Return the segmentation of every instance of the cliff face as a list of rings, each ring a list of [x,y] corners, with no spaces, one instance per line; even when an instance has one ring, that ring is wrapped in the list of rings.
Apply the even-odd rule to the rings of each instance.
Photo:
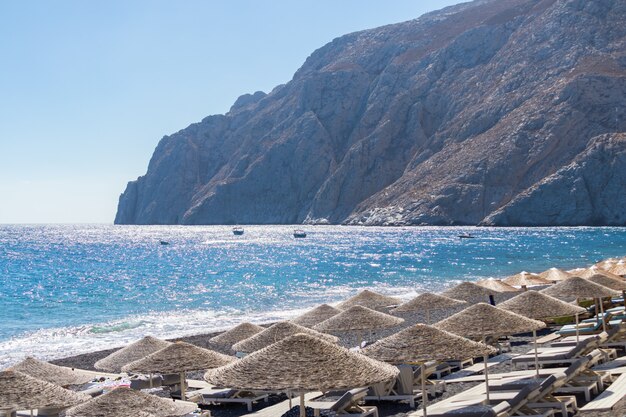
[[[404,225],[409,224],[488,224],[503,225],[626,224],[624,189],[626,185],[623,135],[614,132],[626,131],[626,2],[619,0],[498,0],[467,3],[422,16],[416,20],[343,36],[314,52],[289,82],[268,93],[241,96],[226,115],[211,116],[161,140],[150,162],[147,174],[130,183],[120,199],[115,223],[133,224],[330,223]]]

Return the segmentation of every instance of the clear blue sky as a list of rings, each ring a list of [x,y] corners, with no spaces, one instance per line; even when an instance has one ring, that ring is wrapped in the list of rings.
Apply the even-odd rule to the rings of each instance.
[[[426,12],[454,4],[460,0],[306,0],[227,1],[57,0],[0,0],[0,223],[109,223],[113,221],[119,195],[129,181],[145,173],[149,159],[159,139],[209,115],[226,112],[239,95],[260,90],[267,92],[277,85],[288,81],[310,53],[342,34],[415,18]]]

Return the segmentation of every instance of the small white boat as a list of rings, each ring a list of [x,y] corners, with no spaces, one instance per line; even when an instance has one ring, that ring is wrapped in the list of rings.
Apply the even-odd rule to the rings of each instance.
[[[475,238],[474,236],[468,233],[464,233],[460,235],[458,235],[459,238],[464,239],[468,239]]]
[[[294,238],[305,238],[307,235],[305,231],[304,230],[296,229],[293,234]]]
[[[244,234],[244,229],[241,227],[234,227],[232,231],[233,231],[233,234],[239,236]]]

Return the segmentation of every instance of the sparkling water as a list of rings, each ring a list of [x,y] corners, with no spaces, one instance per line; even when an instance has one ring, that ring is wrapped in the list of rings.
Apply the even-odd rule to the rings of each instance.
[[[407,298],[424,291],[439,291],[460,281],[510,275],[524,270],[538,272],[553,266],[566,269],[588,265],[606,257],[626,255],[626,230],[618,228],[445,228],[433,227],[387,228],[324,226],[306,226],[307,238],[293,238],[293,226],[246,226],[244,235],[235,237],[231,227],[72,225],[45,225],[19,226],[7,225],[0,228],[0,368],[21,359],[27,352],[46,359],[119,346],[148,334],[160,337],[174,337],[223,329],[244,321],[262,323],[291,317],[317,304],[338,302],[364,288]],[[459,239],[459,234],[471,233],[475,239]]]

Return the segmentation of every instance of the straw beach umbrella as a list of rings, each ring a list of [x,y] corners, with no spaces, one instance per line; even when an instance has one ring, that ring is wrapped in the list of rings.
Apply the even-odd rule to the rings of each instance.
[[[481,280],[476,282],[477,285],[503,293],[506,292],[519,292],[520,290],[510,285],[505,283],[501,280],[497,279],[487,279]]]
[[[135,361],[164,348],[170,345],[172,343],[149,336],[147,336],[117,351],[98,361],[94,365],[95,368],[103,371],[115,373],[120,373],[123,366],[131,362]]]
[[[606,270],[604,270],[595,266],[589,268],[576,274],[578,277],[587,279],[595,275],[603,275],[610,278],[618,280],[622,280],[622,277],[614,274]]]
[[[235,344],[242,340],[244,340],[264,330],[264,328],[260,326],[250,323],[244,322],[225,332],[208,340],[215,345],[231,347]]]
[[[619,296],[619,292],[579,277],[575,276],[564,281],[559,282],[545,289],[541,290],[541,293],[555,297],[564,300],[570,300],[582,298],[600,299],[604,297]],[[602,302],[600,302],[600,308],[602,317],[604,312]],[[606,331],[606,324],[603,319],[603,330]],[[578,337],[578,326],[576,326],[577,330],[577,339]]]
[[[291,322],[305,327],[311,328],[317,324],[341,312],[342,311],[327,304],[323,304],[291,320]]]
[[[603,286],[604,286],[617,291],[622,291],[626,290],[626,281],[619,279],[612,278],[603,274],[595,274],[586,279],[589,281]]]
[[[68,417],[110,417],[135,416],[139,413],[143,413],[157,417],[183,416],[191,413],[197,410],[197,405],[187,402],[172,401],[125,387],[121,387],[99,396],[91,399],[83,404],[68,409],[65,414]]]
[[[501,292],[491,289],[489,289],[471,282],[463,282],[442,292],[441,295],[443,295],[451,298],[468,302],[474,302],[478,301],[482,302],[489,301],[489,297],[499,294]]]
[[[7,370],[0,372],[0,405],[6,405],[21,409],[30,410],[48,408],[63,409],[87,401],[90,397],[87,395],[68,390],[52,383],[34,378],[20,372]]]
[[[622,260],[616,263],[608,269],[608,272],[613,273],[611,274],[617,275],[622,277],[626,276],[626,262]]]
[[[615,279],[608,276],[604,274],[596,274],[586,279],[592,282],[612,289],[617,291],[621,291],[623,299],[626,299],[626,281],[619,279]]]
[[[602,269],[607,269],[611,267],[614,264],[620,261],[620,259],[618,258],[608,258],[595,263],[594,266],[595,266]]]
[[[485,303],[478,303],[467,308],[435,324],[435,327],[462,336],[475,339],[481,339],[485,341],[487,337],[510,335],[538,330],[546,327],[545,323],[522,316],[490,305]],[[485,376],[487,388],[487,399],[489,399],[487,356],[484,356],[485,368]]]
[[[328,341],[332,343],[337,343],[339,339],[335,336],[329,335],[286,321],[277,323],[249,338],[239,342],[233,345],[233,350],[240,352],[250,353],[261,349],[287,337],[299,333],[305,333]]]
[[[337,308],[341,310],[346,310],[354,306],[363,306],[371,309],[378,310],[401,304],[403,302],[399,298],[383,295],[366,289],[353,296],[337,305]]]
[[[359,347],[361,347],[362,341],[362,332],[395,327],[403,323],[404,319],[370,309],[366,307],[356,305],[314,326],[314,330],[325,332],[357,332],[359,340]]]
[[[534,274],[524,271],[519,273],[508,277],[502,280],[503,282],[512,286],[526,287],[536,285],[544,285],[551,284],[551,282],[544,279],[538,275]]]
[[[179,373],[181,381],[181,398],[185,400],[185,372],[210,369],[225,365],[237,359],[236,358],[206,349],[198,347],[188,343],[182,342],[176,342],[167,347],[149,355],[144,358],[126,365],[121,369],[125,372],[133,372],[146,374],[150,373],[172,374]]]
[[[27,357],[24,360],[8,369],[9,370],[17,371],[35,378],[56,384],[61,386],[78,385],[84,384],[93,380],[94,376],[85,372],[77,371],[67,367],[59,366],[38,360],[32,357]]]
[[[326,391],[338,389],[351,389],[356,387],[367,386],[394,379],[400,371],[395,367],[369,358],[308,334],[297,334],[286,338],[226,366],[208,371],[204,376],[207,381],[217,386],[251,390],[296,391],[300,392],[300,416],[305,417],[304,393],[310,391]]]
[[[496,349],[485,344],[472,341],[468,339],[436,328],[432,326],[421,324],[416,324],[397,333],[382,339],[367,347],[361,352],[365,355],[377,360],[394,364],[399,364],[416,362],[423,363],[430,361],[461,360],[470,357],[483,356],[496,353]],[[424,415],[427,416],[427,395],[425,385],[425,374],[421,372],[421,384]]]
[[[551,282],[562,281],[573,276],[565,271],[561,270],[557,268],[551,268],[537,275],[544,279]]]
[[[563,300],[572,300],[578,298],[592,298],[607,297],[619,295],[619,292],[598,284],[592,282],[583,278],[575,276],[564,281],[559,282],[551,286],[540,291],[542,293]]]
[[[550,296],[531,290],[516,296],[500,304],[499,308],[533,319],[540,320],[556,317],[575,315],[577,318],[579,313],[583,313],[587,310],[579,306],[570,304]],[[535,355],[535,366],[537,375],[539,375],[538,357],[536,331],[537,330],[533,330],[533,334]]]
[[[426,311],[426,323],[430,323],[430,317],[429,315],[431,310],[446,309],[466,304],[466,301],[458,300],[442,295],[430,293],[422,293],[410,300],[393,309],[392,308],[392,313],[397,313],[418,311],[422,310]]]

